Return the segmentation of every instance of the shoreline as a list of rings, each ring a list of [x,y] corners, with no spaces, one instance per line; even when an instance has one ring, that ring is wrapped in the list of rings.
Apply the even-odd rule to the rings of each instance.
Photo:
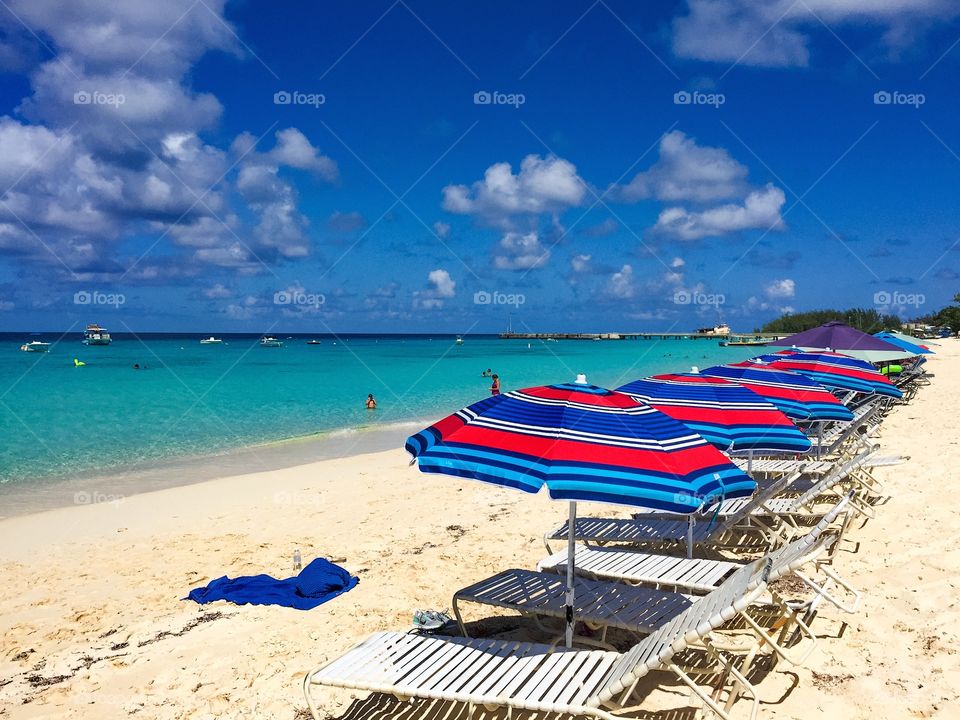
[[[399,420],[388,424],[347,427],[236,447],[206,454],[177,456],[123,469],[89,470],[68,478],[58,476],[0,483],[0,521],[66,507],[122,501],[135,495],[211,481],[227,477],[286,469],[331,459],[353,457],[402,447],[406,437],[431,423],[432,420]]]
[[[399,446],[389,450],[324,460],[266,472],[249,467],[241,474],[133,495],[120,502],[72,506],[0,520],[0,646],[0,712],[5,720],[119,720],[133,716],[162,720],[304,717],[304,673],[341,654],[374,631],[407,629],[414,608],[446,609],[454,592],[508,567],[531,568],[546,555],[541,534],[565,519],[567,507],[546,497],[417,471]],[[837,570],[863,593],[862,608],[851,616],[823,606],[814,626],[819,643],[803,666],[778,665],[758,684],[766,720],[802,720],[813,713],[828,720],[869,720],[889,716],[947,718],[960,701],[960,606],[954,601],[960,562],[960,524],[952,469],[960,463],[960,419],[953,406],[960,391],[960,342],[944,342],[928,365],[933,385],[921,389],[911,404],[893,409],[876,438],[882,453],[911,456],[908,462],[875,470],[890,499],[865,526],[853,525],[837,559]],[[300,550],[305,565],[313,557],[327,557],[361,579],[357,588],[309,612],[269,606],[199,605],[182,600],[190,590],[223,575],[291,575],[293,551]],[[334,718],[376,717],[391,720],[417,716],[419,705],[381,707],[361,693],[331,691],[322,698],[323,711]],[[528,639],[512,617],[496,610],[464,607],[466,622],[482,621],[485,636]],[[691,707],[686,693],[668,685],[643,702],[650,712]],[[583,503],[583,516],[627,513],[611,506]],[[460,705],[435,716],[466,717]]]

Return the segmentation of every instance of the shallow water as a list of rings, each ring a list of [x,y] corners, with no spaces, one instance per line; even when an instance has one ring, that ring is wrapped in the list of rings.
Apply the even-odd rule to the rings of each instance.
[[[307,345],[305,337],[286,339],[283,348],[262,348],[253,336],[226,336],[224,345],[199,345],[199,336],[119,336],[107,347],[85,347],[76,335],[59,340],[48,354],[22,353],[18,347],[27,337],[7,335],[0,345],[0,493],[18,486],[73,478],[151,470],[172,459],[228,453],[233,449],[306,436],[364,451],[373,437],[362,430],[384,428],[400,437],[417,429],[414,420],[426,424],[488,395],[490,380],[480,375],[488,367],[500,375],[503,391],[539,384],[570,381],[581,371],[594,383],[612,388],[640,376],[740,360],[756,353],[747,348],[720,348],[715,340],[559,341],[508,341],[488,336],[469,336],[458,346],[453,336],[321,336],[321,345]],[[369,412],[363,405],[368,392],[376,396],[380,408]],[[352,433],[347,444],[333,434],[339,430]],[[74,368],[75,356],[87,364]]]

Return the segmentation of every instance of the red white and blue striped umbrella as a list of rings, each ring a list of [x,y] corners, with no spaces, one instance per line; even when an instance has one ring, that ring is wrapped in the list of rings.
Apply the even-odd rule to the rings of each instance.
[[[656,375],[628,383],[616,389],[638,401],[646,403],[688,426],[721,450],[736,451],[742,450],[775,453],[803,453],[811,448],[811,440],[788,417],[769,401],[738,382],[694,373]]]
[[[803,375],[830,389],[848,390],[864,393],[876,393],[898,398],[902,397],[901,391],[869,363],[837,352],[821,351],[797,352],[787,350],[773,354],[763,355],[752,359],[751,362],[762,363],[772,368],[790,371]]]
[[[584,383],[571,383],[523,389],[484,399],[444,419],[408,439],[405,446],[424,472],[465,477],[535,493],[545,485],[553,499],[605,502],[682,513],[696,512],[714,499],[747,496],[753,493],[757,484],[694,430],[644,403],[638,403],[626,395]]]
[[[848,421],[853,419],[853,413],[831,393],[818,383],[800,374],[747,362],[716,366],[701,370],[702,374],[736,381],[768,400],[789,417],[796,420],[817,421]]]
[[[474,404],[409,437],[405,446],[418,463],[421,471],[465,477],[535,493],[546,485],[552,498],[570,501],[566,595],[566,643],[569,648],[573,640],[575,591],[574,564],[576,505],[577,500],[607,502],[691,514],[718,498],[748,496],[756,490],[756,483],[706,440],[678,421],[625,395],[588,384],[582,375],[576,383],[536,387],[491,397]]]

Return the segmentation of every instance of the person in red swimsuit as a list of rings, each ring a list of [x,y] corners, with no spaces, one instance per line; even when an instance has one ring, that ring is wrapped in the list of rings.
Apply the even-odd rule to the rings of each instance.
[[[492,395],[500,395],[500,382],[498,374],[492,374],[492,380],[493,380],[490,391]]]

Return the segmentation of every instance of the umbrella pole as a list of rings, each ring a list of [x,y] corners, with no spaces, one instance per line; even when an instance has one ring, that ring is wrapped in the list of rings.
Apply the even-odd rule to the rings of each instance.
[[[576,503],[572,500],[569,504],[568,535],[567,580],[565,614],[566,619],[565,640],[567,649],[572,647],[574,628],[574,603],[575,597],[574,574]]]
[[[821,460],[823,435],[824,421],[820,421],[818,427],[818,433],[817,456],[817,460]]]
[[[693,537],[695,520],[692,513],[688,517],[687,540],[687,558],[692,560],[693,554]]]
[[[752,471],[754,450],[752,448],[748,450],[747,474],[752,477]]]

